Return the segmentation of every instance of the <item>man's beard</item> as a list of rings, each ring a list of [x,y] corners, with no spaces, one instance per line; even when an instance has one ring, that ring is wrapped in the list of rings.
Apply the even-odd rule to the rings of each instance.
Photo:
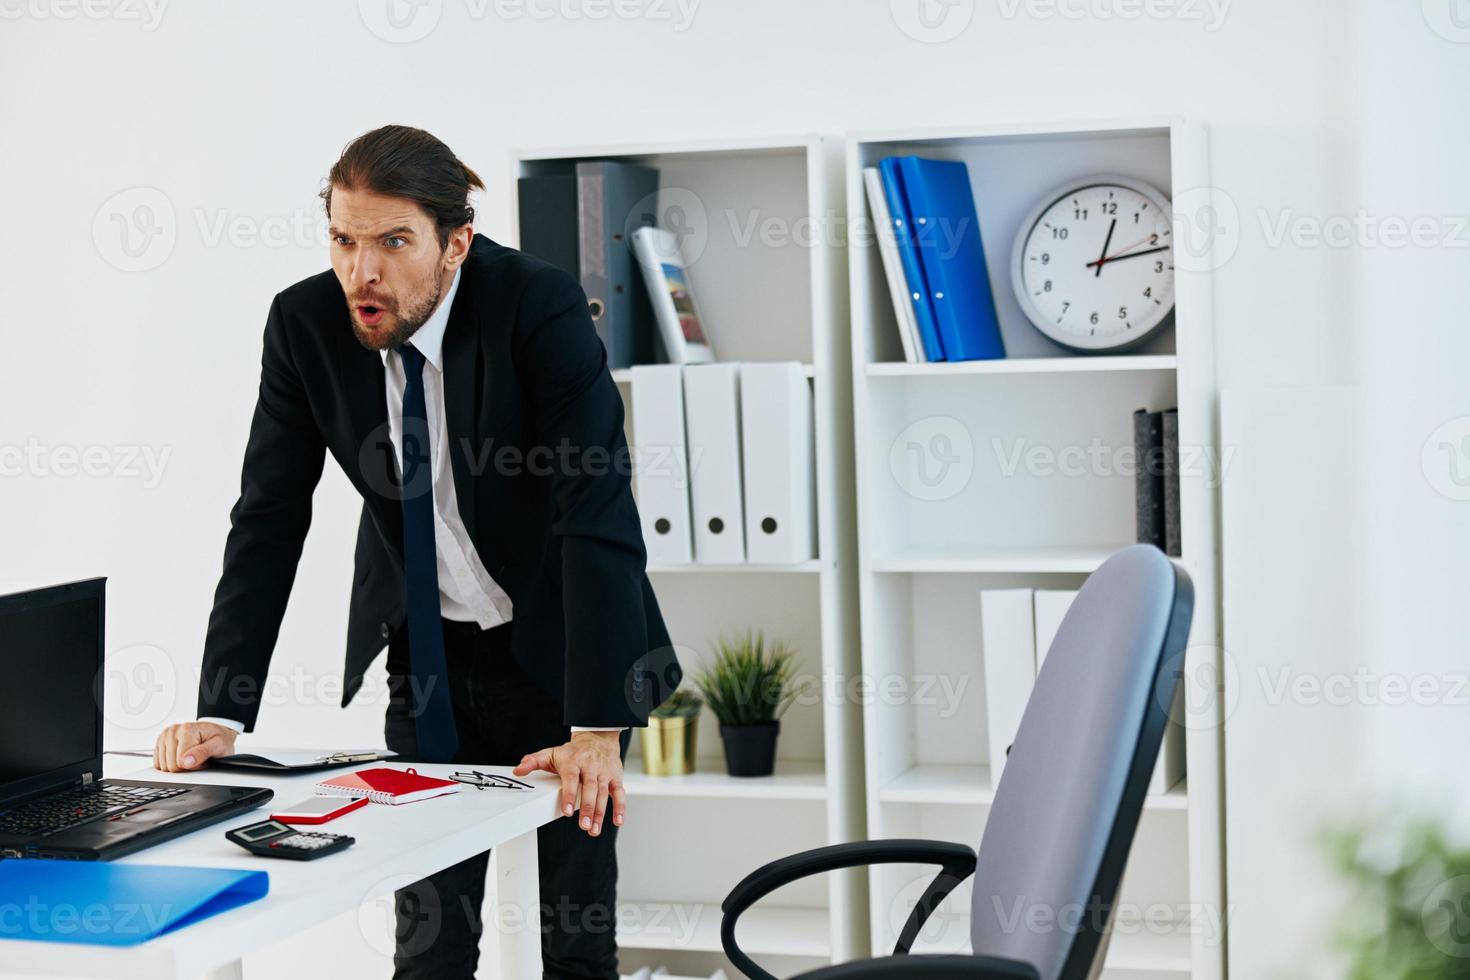
[[[364,328],[358,321],[355,314],[357,304],[352,299],[348,298],[349,318],[355,337],[364,348],[375,351],[393,349],[408,341],[433,313],[441,298],[443,286],[440,278],[437,274],[433,276],[433,294],[404,312],[384,310],[385,317],[392,315],[396,322],[392,330],[386,333],[380,331],[364,332]]]

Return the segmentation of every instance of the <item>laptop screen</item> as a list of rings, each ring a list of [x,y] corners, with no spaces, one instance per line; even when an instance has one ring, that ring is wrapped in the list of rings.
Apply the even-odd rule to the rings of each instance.
[[[63,777],[68,769],[77,774],[100,757],[101,706],[97,698],[102,642],[103,581],[96,580],[0,597],[0,795],[19,782],[54,773]]]

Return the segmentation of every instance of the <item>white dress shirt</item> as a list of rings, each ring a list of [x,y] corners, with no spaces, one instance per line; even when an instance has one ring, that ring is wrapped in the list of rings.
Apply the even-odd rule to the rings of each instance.
[[[460,284],[461,270],[457,269],[450,286],[433,312],[408,341],[426,358],[422,376],[432,455],[432,487],[438,579],[442,618],[476,623],[483,630],[512,621],[513,602],[485,568],[464,525],[459,508],[453,476],[444,397],[443,341],[454,297]],[[402,443],[402,410],[406,379],[402,358],[395,350],[380,351],[385,371],[387,412],[396,469],[401,473]],[[243,725],[228,718],[199,718],[243,731]],[[622,731],[618,729],[571,726],[572,731]]]

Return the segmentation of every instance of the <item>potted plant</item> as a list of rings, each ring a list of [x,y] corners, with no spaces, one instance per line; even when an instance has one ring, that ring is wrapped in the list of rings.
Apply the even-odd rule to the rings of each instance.
[[[1334,828],[1326,837],[1335,866],[1352,884],[1353,897],[1339,920],[1338,940],[1347,960],[1342,976],[1351,980],[1457,980],[1466,976],[1470,953],[1470,850],[1437,822],[1422,818],[1390,820],[1371,827]]]
[[[641,729],[641,743],[644,772],[652,776],[681,775],[693,772],[696,751],[697,720],[704,703],[698,694],[688,688],[679,688],[661,704],[650,712],[648,727]]]
[[[717,641],[714,662],[696,678],[695,682],[718,721],[725,752],[728,773],[732,776],[767,776],[773,773],[780,717],[806,686],[793,683],[797,652],[780,640],[767,648],[763,634],[747,632]]]

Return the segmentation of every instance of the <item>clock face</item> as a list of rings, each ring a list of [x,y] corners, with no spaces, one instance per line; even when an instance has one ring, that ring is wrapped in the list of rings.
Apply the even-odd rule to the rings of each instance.
[[[1113,350],[1137,344],[1161,326],[1174,304],[1174,265],[1172,247],[1172,214],[1167,198],[1150,186],[1130,179],[1110,176],[1078,181],[1046,196],[1022,225],[1013,254],[1013,285],[1022,309],[1037,328],[1056,342],[1081,351]]]

